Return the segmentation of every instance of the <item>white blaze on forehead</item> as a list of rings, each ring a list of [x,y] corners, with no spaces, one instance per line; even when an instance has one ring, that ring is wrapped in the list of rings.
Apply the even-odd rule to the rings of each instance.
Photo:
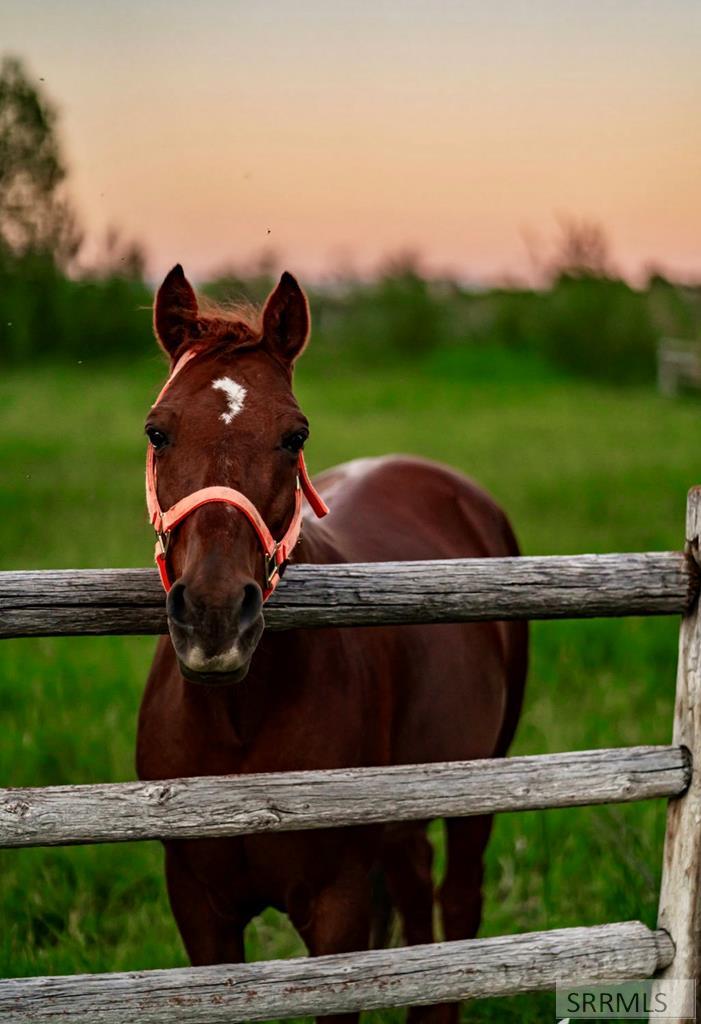
[[[223,377],[213,381],[212,385],[213,389],[222,391],[226,395],[229,408],[220,417],[226,424],[230,424],[235,416],[242,410],[245,398],[247,393],[246,388],[241,385],[229,377]]]

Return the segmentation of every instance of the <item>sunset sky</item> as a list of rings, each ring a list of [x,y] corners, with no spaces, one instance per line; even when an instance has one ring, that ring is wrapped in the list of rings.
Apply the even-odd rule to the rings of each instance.
[[[157,0],[1,0],[0,52],[20,54],[61,110],[62,141],[70,166],[70,190],[92,241],[111,223],[145,244],[156,277],[178,260],[197,278],[272,247],[290,271],[316,278],[346,264],[366,272],[388,253],[407,248],[421,252],[429,268],[484,280],[530,273],[524,233],[552,238],[560,216],[587,218],[607,227],[618,266],[634,277],[651,261],[683,276],[701,276],[701,3],[697,0],[507,0],[450,2],[301,0],[294,3]]]

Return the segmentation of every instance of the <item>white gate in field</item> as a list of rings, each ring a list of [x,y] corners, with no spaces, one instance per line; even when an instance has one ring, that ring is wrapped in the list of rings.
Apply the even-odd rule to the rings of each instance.
[[[658,345],[657,356],[657,366],[658,388],[661,394],[672,397],[678,393],[681,387],[701,389],[701,342],[662,337]]]
[[[0,1019],[6,1023],[73,1024],[137,1021],[143,1024],[222,1024],[522,993],[574,982],[652,977],[699,979],[700,955],[701,789],[697,766],[701,761],[701,626],[698,609],[701,520],[701,487],[689,492],[685,551],[679,552],[291,567],[265,612],[268,629],[497,619],[682,614],[673,745],[623,748],[493,760],[113,784],[0,790],[0,846],[17,847],[231,835],[640,800],[655,797],[669,798],[658,928],[653,930],[636,921],[286,961],[91,975],[0,980]],[[0,573],[0,636],[160,633],[166,629],[162,592],[154,569]]]

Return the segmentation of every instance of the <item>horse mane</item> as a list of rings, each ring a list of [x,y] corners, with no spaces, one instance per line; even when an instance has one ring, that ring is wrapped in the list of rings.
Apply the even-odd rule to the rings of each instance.
[[[200,298],[199,303],[198,323],[203,336],[211,347],[230,346],[238,348],[245,347],[255,347],[260,343],[262,334],[262,312],[259,306],[247,301],[237,301],[217,302],[205,296]]]
[[[218,302],[206,296],[199,295],[195,307],[183,306],[170,311],[183,330],[182,342],[173,350],[169,350],[160,337],[156,326],[155,331],[157,340],[172,362],[176,362],[187,348],[195,344],[200,350],[212,353],[229,350],[250,350],[261,346],[263,330],[262,308],[246,300]]]

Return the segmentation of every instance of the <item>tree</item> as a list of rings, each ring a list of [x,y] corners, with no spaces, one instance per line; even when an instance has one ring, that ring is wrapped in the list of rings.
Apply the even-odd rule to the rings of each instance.
[[[31,80],[19,58],[7,56],[0,62],[0,249],[17,258],[34,255],[49,256],[58,268],[65,269],[76,256],[82,240],[73,211],[63,189],[66,171],[56,132],[57,112],[38,84]]]
[[[529,228],[521,232],[528,254],[537,286],[549,287],[564,278],[618,279],[620,275],[611,259],[609,242],[605,229],[595,221],[564,216],[558,218],[558,235],[551,241],[543,238],[541,234]]]
[[[125,240],[117,227],[109,226],[104,234],[99,251],[93,258],[91,270],[83,272],[83,276],[106,280],[115,277],[119,277],[132,281],[140,282],[144,280],[146,265],[146,254],[144,248],[139,242],[132,240]]]
[[[605,279],[619,277],[610,259],[610,247],[604,227],[595,222],[570,218],[560,218],[560,234],[550,266],[551,277],[555,280],[561,277],[590,278]]]

